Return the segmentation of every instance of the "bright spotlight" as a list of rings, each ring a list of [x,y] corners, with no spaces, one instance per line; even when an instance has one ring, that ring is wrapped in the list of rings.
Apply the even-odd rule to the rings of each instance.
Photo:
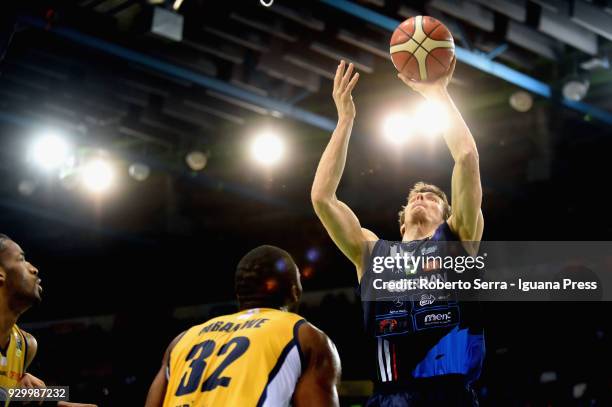
[[[206,167],[208,158],[206,154],[202,152],[197,150],[193,150],[187,154],[185,159],[187,164],[191,170],[196,171],[201,171]]]
[[[273,165],[280,161],[284,152],[284,144],[280,137],[273,133],[262,133],[254,139],[251,145],[251,152],[254,159],[260,163],[266,165]]]
[[[395,144],[403,143],[409,136],[412,128],[411,118],[407,114],[401,113],[395,113],[388,116],[383,123],[383,133],[386,139]]]
[[[589,87],[589,81],[581,78],[572,78],[566,82],[563,86],[562,90],[563,96],[567,99],[571,101],[581,101],[586,95],[588,91]]]
[[[146,164],[138,163],[132,163],[128,169],[129,175],[134,179],[141,182],[145,180],[149,177],[150,173],[150,168]]]
[[[448,128],[448,115],[445,107],[438,102],[430,101],[425,101],[416,108],[413,116],[415,129],[421,133],[431,135],[438,134],[444,131]]]
[[[31,148],[29,156],[30,160],[40,167],[47,171],[59,168],[68,158],[70,149],[67,142],[59,136],[53,134],[49,134],[41,137],[35,141]]]
[[[87,163],[82,169],[82,180],[85,187],[92,192],[97,193],[107,190],[111,185],[114,179],[114,172],[112,167],[107,161],[100,159],[96,159]]]
[[[510,96],[509,102],[512,108],[519,112],[526,112],[530,110],[533,105],[533,98],[531,94],[527,92],[523,91],[517,91]]]

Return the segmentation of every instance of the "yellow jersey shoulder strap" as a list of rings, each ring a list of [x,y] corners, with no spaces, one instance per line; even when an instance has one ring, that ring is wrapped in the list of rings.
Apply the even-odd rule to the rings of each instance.
[[[278,313],[273,313],[274,317],[287,320],[292,327],[292,336],[288,343],[285,346],[278,357],[276,363],[269,374],[267,380],[257,404],[257,407],[261,407],[269,396],[270,385],[281,371],[285,363],[290,352],[295,348],[298,352],[300,364],[300,373],[303,372],[306,366],[306,362],[298,336],[299,329],[301,325],[307,322],[304,318],[296,314],[290,312],[278,311]],[[293,389],[291,391],[292,394]]]
[[[28,352],[28,344],[26,336],[24,332],[15,324],[12,329],[12,335],[15,341],[15,351],[18,356],[21,351],[23,356],[19,357],[20,362],[20,371],[25,373],[26,368],[26,364]]]

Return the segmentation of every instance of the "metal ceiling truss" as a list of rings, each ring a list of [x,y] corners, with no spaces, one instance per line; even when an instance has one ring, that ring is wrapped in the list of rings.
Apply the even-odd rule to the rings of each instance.
[[[455,52],[458,60],[482,71],[502,79],[538,95],[548,98],[553,100],[553,91],[550,85],[493,60],[488,54],[475,52],[459,46],[455,46]],[[382,28],[392,33],[401,22],[376,12],[347,0],[320,0],[322,3]],[[565,106],[612,125],[612,113],[586,103],[561,99],[557,101]]]

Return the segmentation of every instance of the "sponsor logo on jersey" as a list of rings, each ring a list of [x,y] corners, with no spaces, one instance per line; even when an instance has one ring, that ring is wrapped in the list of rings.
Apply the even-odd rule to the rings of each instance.
[[[452,316],[451,312],[450,311],[446,313],[430,314],[426,315],[424,319],[424,323],[433,322],[444,321],[442,322],[450,321]]]
[[[379,332],[384,334],[385,333],[391,333],[396,331],[398,324],[397,320],[393,319],[385,319],[381,321],[379,321]]]
[[[415,314],[415,326],[417,330],[429,329],[432,328],[444,328],[453,326],[459,323],[459,310],[457,306],[453,306],[437,310],[424,310]]]
[[[422,306],[430,305],[434,303],[435,301],[435,297],[431,294],[423,294],[420,299],[419,301],[419,305]]]
[[[421,249],[421,253],[422,255],[426,255],[437,252],[437,245],[432,245]]]

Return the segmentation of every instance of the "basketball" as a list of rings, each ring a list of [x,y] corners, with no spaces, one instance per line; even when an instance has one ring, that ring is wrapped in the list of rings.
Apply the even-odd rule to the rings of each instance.
[[[428,16],[416,16],[408,19],[401,23],[394,31],[390,42],[390,52],[392,61],[396,69],[410,79],[421,81],[434,81],[442,76],[448,71],[454,56],[454,41],[452,35],[446,26],[436,19]]]

